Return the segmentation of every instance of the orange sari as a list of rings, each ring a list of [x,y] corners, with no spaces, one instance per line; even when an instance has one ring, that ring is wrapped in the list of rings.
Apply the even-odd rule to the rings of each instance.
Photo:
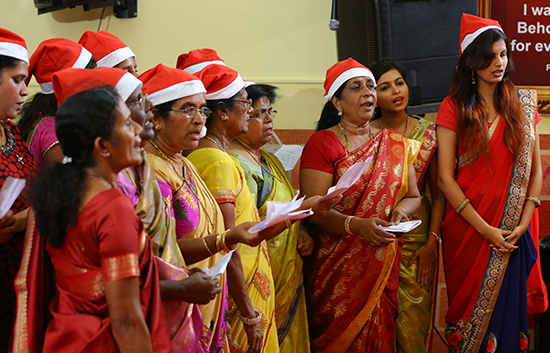
[[[395,341],[394,324],[397,313],[397,295],[401,244],[397,240],[386,247],[372,248],[358,235],[341,236],[328,233],[313,225],[309,230],[316,243],[314,253],[306,260],[305,273],[305,284],[313,352],[391,352]],[[407,173],[419,151],[420,143],[416,141],[408,141],[398,134],[384,129],[377,137],[344,157],[333,162],[335,169],[333,184],[357,161],[364,161],[372,155],[373,161],[358,182],[345,192],[342,199],[334,208],[341,213],[362,218],[378,217],[389,221],[392,210],[408,191]],[[320,150],[334,142],[313,137],[311,141],[318,144]],[[311,158],[306,145],[302,159]]]

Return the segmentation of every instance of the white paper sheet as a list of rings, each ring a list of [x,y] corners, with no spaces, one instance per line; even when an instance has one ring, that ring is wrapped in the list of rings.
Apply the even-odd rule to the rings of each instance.
[[[25,179],[17,179],[10,176],[6,178],[6,179],[0,191],[0,218],[4,217],[4,216],[10,209],[16,199],[24,188],[26,183]]]
[[[219,261],[210,268],[204,268],[204,270],[203,270],[205,274],[212,277],[212,278],[216,278],[224,273],[226,269],[234,251],[234,250],[228,253],[222,257]]]
[[[339,196],[344,192],[356,182],[357,182],[366,169],[371,163],[373,158],[369,157],[366,161],[362,162],[357,162],[345,172],[343,176],[339,179],[337,184],[328,189],[327,194],[318,200],[318,202]]]
[[[386,227],[379,225],[378,227],[383,230],[387,232],[394,233],[406,233],[418,227],[422,222],[421,220],[415,220],[413,221],[409,221],[401,222],[397,225],[394,225]]]
[[[286,220],[286,219],[293,220],[301,219],[309,216],[313,214],[312,209],[298,211],[294,211],[299,208],[305,198],[305,196],[297,200],[298,194],[292,200],[287,202],[271,201],[267,201],[266,219],[248,230],[251,232],[257,232],[277,224]]]
[[[282,164],[285,169],[285,171],[289,171],[293,170],[296,164],[301,156],[303,149],[303,147],[298,145],[284,145],[276,152],[274,154],[279,160]]]

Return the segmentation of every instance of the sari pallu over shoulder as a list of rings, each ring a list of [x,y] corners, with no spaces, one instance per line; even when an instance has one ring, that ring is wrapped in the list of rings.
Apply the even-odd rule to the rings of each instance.
[[[365,351],[391,352],[394,340],[394,321],[397,314],[397,287],[399,267],[399,255],[398,242],[394,242],[386,247],[375,248],[370,246],[358,235],[339,236],[327,233],[314,226],[309,230],[317,245],[310,259],[305,260],[305,281],[312,348],[313,352],[342,352]],[[357,161],[363,161],[372,156],[372,162],[358,182],[345,192],[342,199],[334,208],[341,213],[362,218],[377,217],[388,221],[395,205],[404,197],[408,190],[408,170],[412,165],[420,147],[420,143],[416,141],[408,141],[398,134],[384,129],[377,137],[334,163],[336,170],[333,183],[336,184],[340,177]]]
[[[162,197],[155,171],[159,171],[165,176],[169,176],[173,191],[181,188],[183,181],[169,169],[163,159],[147,153],[147,162],[143,166],[143,191],[136,212],[143,220],[153,244],[159,267],[160,278],[168,280],[179,280],[189,277],[189,272],[185,263],[177,242],[175,221],[173,217],[167,200]],[[227,291],[226,276],[224,273],[220,278],[221,294],[207,304],[202,305],[180,302],[164,302],[163,306],[174,351],[199,352],[210,352],[227,351],[226,322],[227,304],[226,295]],[[182,158],[197,189],[197,198],[207,209],[200,208],[200,220],[196,229],[185,238],[199,238],[211,235],[208,228],[208,216],[203,212],[222,213],[209,193],[194,166],[184,158]],[[192,265],[200,269],[212,267],[223,255],[218,253]],[[215,222],[213,234],[221,233],[223,229],[223,222]],[[216,219],[223,219],[219,214]]]
[[[498,344],[493,333],[488,331],[492,316],[496,315],[495,306],[500,294],[506,294],[510,287],[522,287],[520,283],[512,283],[508,286],[503,287],[503,281],[507,272],[511,254],[499,254],[491,249],[488,242],[478,233],[448,204],[442,230],[444,260],[449,301],[449,310],[446,318],[448,325],[446,332],[447,340],[453,352],[478,352],[483,345],[494,352]],[[518,147],[519,155],[516,162],[504,144],[503,134],[505,123],[503,119],[495,120],[490,128],[490,154],[488,155],[478,149],[472,149],[459,156],[456,180],[475,209],[488,224],[503,230],[513,230],[520,221],[530,176],[535,140],[536,95],[527,90],[518,91],[525,115],[523,123],[524,143]],[[513,252],[530,261],[532,244],[531,236],[527,234],[520,237],[521,245]],[[527,315],[527,308],[524,314],[517,304],[505,310],[510,311],[517,310],[515,321],[521,321],[521,315]],[[520,332],[515,332],[515,341],[519,345],[522,338]],[[509,347],[513,352],[517,347]]]

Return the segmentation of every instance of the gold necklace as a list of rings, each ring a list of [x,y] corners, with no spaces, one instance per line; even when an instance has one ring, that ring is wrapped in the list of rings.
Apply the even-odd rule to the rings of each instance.
[[[225,151],[223,147],[216,141],[207,135],[206,134],[205,138],[214,143],[220,150]]]
[[[252,152],[252,151],[247,148],[242,142],[237,139],[235,141],[245,149],[246,151],[260,167],[263,170],[281,183],[283,184],[283,182],[280,178],[273,174],[266,168],[263,165]]]
[[[402,136],[405,137],[409,137],[405,135],[407,134],[406,133],[408,129],[408,125],[409,117],[407,116],[405,124],[405,128],[403,133]],[[380,117],[379,120],[379,128],[382,129],[382,117]]]
[[[187,169],[183,172],[185,164],[182,160],[182,173],[179,172],[179,169],[175,162],[170,158],[160,149],[156,143],[151,140],[149,142],[154,148],[157,152],[161,158],[170,163],[176,174],[183,182],[193,194],[198,202],[204,213],[211,228],[208,231],[209,234],[213,234],[214,229],[217,222],[217,214],[214,210],[215,218],[213,222],[208,213],[206,208],[203,204],[200,197],[198,197],[198,191],[195,186],[191,183],[187,181],[183,174],[184,173],[187,178],[188,176]]]
[[[356,160],[356,162],[360,160],[356,153],[355,150],[351,150],[349,141],[347,137],[347,135],[344,128],[341,124],[340,121],[338,124],[342,135],[344,136],[347,145],[346,152],[346,156],[348,151],[352,152]],[[369,125],[369,135],[370,139],[374,140],[374,136],[372,131]],[[365,174],[363,173],[362,175],[365,185],[369,184],[368,183]]]

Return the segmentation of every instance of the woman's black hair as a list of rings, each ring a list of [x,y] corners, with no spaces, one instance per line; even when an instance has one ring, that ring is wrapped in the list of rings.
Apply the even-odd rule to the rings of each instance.
[[[245,88],[248,94],[248,98],[252,100],[253,104],[262,97],[266,96],[270,100],[270,104],[274,104],[278,96],[277,91],[278,87],[270,85],[264,84],[252,84]]]
[[[369,68],[373,74],[375,78],[376,82],[378,82],[381,76],[387,72],[393,69],[397,70],[401,75],[407,84],[407,79],[408,73],[405,67],[396,61],[392,59],[387,58],[383,58],[369,65]],[[371,120],[375,120],[381,117],[382,113],[379,105],[375,110],[373,117]]]
[[[235,95],[228,99],[208,100],[206,102],[207,106],[213,113],[214,115],[218,110],[225,111],[229,111],[233,109],[235,105],[235,101],[234,100],[236,97],[240,92],[240,91],[235,94]],[[209,126],[209,122],[213,122],[213,119],[209,118],[211,119],[207,119],[206,124],[207,128]]]
[[[1,55],[0,56],[0,74],[2,74],[2,71],[6,68],[13,68],[17,66],[21,60],[9,56]],[[2,79],[1,75],[0,78],[0,84],[2,80]]]
[[[16,58],[10,57],[11,56],[0,55],[0,71],[4,69],[5,68],[12,68],[18,65],[21,60]]]
[[[79,213],[82,196],[87,187],[85,183],[86,174],[84,169],[93,165],[92,151],[97,137],[110,141],[114,138],[113,133],[114,125],[118,116],[115,109],[119,97],[117,93],[109,88],[95,88],[78,93],[66,99],[57,111],[56,120],[56,133],[65,156],[69,157],[73,160],[67,164],[55,163],[47,164],[43,166],[37,178],[31,182],[30,203],[36,214],[36,225],[41,234],[53,248],[58,248],[62,246],[67,231],[75,221]]]
[[[48,117],[55,116],[58,108],[58,102],[55,94],[44,94],[39,92],[23,104],[18,125],[23,139],[26,140],[34,125],[37,120],[42,117]],[[92,57],[85,68],[90,70],[98,66],[94,58]]]
[[[334,105],[331,100],[328,100],[325,105],[322,111],[320,118],[317,123],[316,127],[316,131],[319,131],[327,129],[338,124],[340,120],[340,116],[338,115],[338,111]],[[342,84],[334,94],[334,97],[341,99],[343,90],[346,84]]]

